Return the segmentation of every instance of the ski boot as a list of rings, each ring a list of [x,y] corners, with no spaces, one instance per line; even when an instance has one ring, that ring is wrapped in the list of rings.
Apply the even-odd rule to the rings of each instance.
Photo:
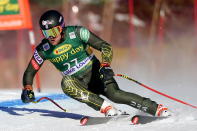
[[[172,115],[172,114],[167,107],[166,107],[161,104],[159,104],[157,108],[157,112],[156,110],[155,116],[160,117],[168,117]]]
[[[111,104],[106,101],[104,101],[101,107],[100,112],[105,114],[106,117],[113,116],[117,116],[122,115],[127,113],[125,112],[121,112],[123,111],[119,110],[112,106],[112,104]]]
[[[169,109],[161,104],[159,104],[156,111],[155,116],[138,115],[133,116],[131,120],[131,124],[133,125],[140,124],[146,124],[152,122],[156,120],[162,120],[167,118],[173,114],[168,110]]]

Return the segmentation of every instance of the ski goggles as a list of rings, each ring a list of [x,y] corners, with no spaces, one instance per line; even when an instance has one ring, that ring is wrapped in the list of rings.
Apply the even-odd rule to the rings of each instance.
[[[62,30],[62,27],[61,26],[57,26],[50,29],[46,30],[41,30],[43,35],[44,35],[45,38],[54,37],[56,37],[61,34]]]

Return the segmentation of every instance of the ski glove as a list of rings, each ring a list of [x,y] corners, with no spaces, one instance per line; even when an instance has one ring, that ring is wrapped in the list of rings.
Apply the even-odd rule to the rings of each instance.
[[[26,87],[22,90],[21,99],[23,102],[24,103],[28,103],[34,101],[35,99],[34,93],[32,89],[32,86],[28,85],[29,86],[24,86]]]
[[[103,82],[110,80],[112,77],[113,79],[114,73],[112,69],[108,63],[102,63],[100,69],[99,68],[100,75],[100,79],[101,77],[102,81],[105,81]]]

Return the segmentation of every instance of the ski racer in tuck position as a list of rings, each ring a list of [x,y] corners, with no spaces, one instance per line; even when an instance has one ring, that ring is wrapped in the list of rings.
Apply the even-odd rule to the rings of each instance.
[[[123,113],[111,104],[98,95],[104,95],[110,100],[116,103],[125,104],[145,112],[154,116],[167,116],[170,114],[167,108],[162,105],[150,100],[149,98],[142,97],[136,94],[132,93],[126,92],[120,89],[117,83],[113,77],[114,73],[110,65],[112,58],[113,53],[111,45],[97,36],[86,28],[82,26],[65,26],[64,19],[62,15],[58,11],[54,10],[49,10],[43,14],[40,18],[39,25],[44,38],[41,42],[36,48],[27,68],[26,69],[23,76],[23,83],[24,87],[22,91],[21,98],[24,103],[33,102],[35,98],[32,86],[34,77],[43,64],[45,60],[49,60],[61,73],[63,77],[61,84],[62,89],[65,94],[76,100],[86,104],[94,109],[103,113],[107,116],[115,116]],[[102,58],[101,63],[92,52],[90,47],[94,48],[100,51]]]

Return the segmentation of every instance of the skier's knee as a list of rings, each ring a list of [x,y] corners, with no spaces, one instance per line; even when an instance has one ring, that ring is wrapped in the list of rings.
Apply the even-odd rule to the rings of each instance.
[[[69,80],[70,80],[74,79],[70,76],[64,76],[61,82],[61,86],[63,91],[65,91],[66,87],[67,89],[69,85],[67,84]]]
[[[120,90],[114,90],[113,93],[111,93],[107,95],[108,99],[109,99],[114,102],[117,103],[121,103],[119,98],[121,95],[119,91]]]

